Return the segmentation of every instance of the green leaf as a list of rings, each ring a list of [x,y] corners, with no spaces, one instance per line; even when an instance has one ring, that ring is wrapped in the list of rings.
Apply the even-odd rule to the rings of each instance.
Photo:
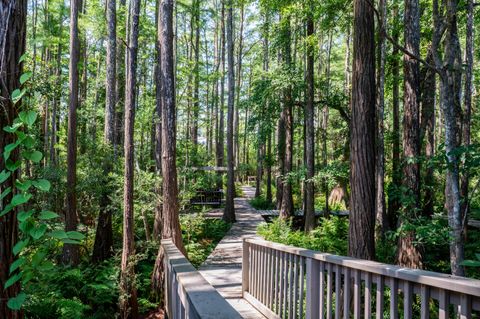
[[[33,73],[29,71],[25,73],[20,76],[20,83],[23,84],[27,81],[32,77]]]
[[[79,240],[83,240],[85,237],[84,235],[79,232],[75,231],[71,231],[67,232],[67,235],[69,239]]]
[[[24,152],[24,154],[23,154],[26,159],[30,160],[35,163],[39,163],[42,159],[43,158],[43,154],[39,151],[35,151],[31,152]]]
[[[3,155],[6,161],[7,160],[8,160],[10,156],[12,151],[19,145],[20,145],[20,141],[16,141],[15,143],[11,143],[5,146],[4,152]]]
[[[11,204],[14,206],[18,206],[23,204],[27,202],[33,196],[30,194],[16,194],[12,199]]]
[[[464,261],[460,263],[460,264],[464,266],[475,267],[480,267],[480,261],[470,260],[464,260]]]
[[[19,280],[21,279],[22,275],[22,273],[18,273],[12,276],[5,282],[4,289],[6,289],[14,284]]]
[[[54,238],[60,239],[64,239],[68,238],[68,236],[66,232],[62,230],[55,230],[51,232],[50,231],[49,235]]]
[[[9,299],[7,305],[11,310],[17,310],[21,309],[22,306],[25,301],[26,297],[26,295],[24,292],[20,292],[16,297],[12,298]]]
[[[0,200],[3,200],[7,195],[11,193],[12,189],[13,188],[9,187],[7,188],[2,192],[0,196]]]
[[[34,186],[38,189],[42,191],[47,192],[50,190],[51,185],[49,181],[44,179],[40,179],[32,182]]]
[[[9,268],[10,274],[14,272],[17,269],[24,264],[25,260],[23,257],[21,257],[17,259],[10,265],[10,270]]]
[[[15,162],[14,162],[10,159],[9,158],[6,162],[6,168],[10,171],[15,171],[21,166],[22,162],[19,160],[18,160]]]
[[[39,216],[40,219],[43,220],[47,220],[57,218],[60,216],[56,213],[51,211],[42,211]]]
[[[40,250],[35,253],[35,254],[32,258],[32,264],[33,268],[37,268],[38,265],[45,259],[46,253],[45,251]]]
[[[41,272],[50,270],[54,268],[54,264],[52,262],[47,260],[48,261],[45,261],[36,268],[40,271],[42,271]]]
[[[18,180],[16,182],[16,187],[22,191],[24,192],[28,191],[28,190],[32,185],[32,181],[28,180],[22,182]]]
[[[27,52],[25,53],[20,57],[18,62],[19,64],[27,59],[25,58],[28,58],[28,54]]]
[[[44,224],[43,224],[38,227],[36,227],[30,230],[29,235],[36,240],[40,239],[45,233],[47,229],[47,226]]]
[[[16,255],[24,248],[28,245],[29,241],[29,239],[19,241],[13,248],[13,252],[15,256]]]
[[[34,276],[34,273],[32,271],[28,270],[24,272],[22,278],[22,285],[24,285],[30,281]]]
[[[19,128],[24,124],[20,122],[17,122],[15,123],[11,126],[7,126],[2,129],[7,132],[12,133],[16,132],[18,129]]]
[[[82,243],[79,241],[67,238],[66,239],[62,239],[62,242],[65,244],[74,244],[79,245]]]
[[[31,210],[27,211],[22,211],[18,213],[17,218],[20,222],[24,222],[25,221],[33,215],[34,211],[35,210]]]
[[[30,127],[35,123],[37,117],[37,113],[34,111],[21,111],[18,116],[19,118],[22,122]]]
[[[2,183],[6,181],[11,175],[11,172],[4,170],[1,172],[0,173],[0,183]]]
[[[14,90],[11,95],[12,102],[15,104],[20,101],[25,94],[26,93],[26,89],[25,88],[21,90],[19,89]]]
[[[11,211],[14,207],[11,203],[10,203],[6,205],[4,209],[0,212],[0,217],[5,215]]]

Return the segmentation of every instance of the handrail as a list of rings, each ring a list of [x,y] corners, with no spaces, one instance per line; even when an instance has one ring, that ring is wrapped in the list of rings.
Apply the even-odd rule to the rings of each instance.
[[[323,253],[257,239],[245,239],[243,249],[243,296],[269,318],[333,318],[332,313],[337,318],[350,318],[350,314],[359,319],[363,308],[365,318],[370,318],[373,313],[379,318],[383,318],[386,303],[390,313],[390,318],[397,318],[402,310],[405,318],[413,318],[413,305],[418,302],[414,295],[418,295],[420,302],[420,313],[414,316],[428,319],[431,311],[438,312],[438,318],[448,318],[448,312],[457,312],[461,319],[472,318],[472,311],[480,311],[480,280],[471,279],[427,271],[404,268],[392,265]],[[438,302],[438,306],[430,301],[434,299]],[[399,307],[398,303],[403,300],[403,307]]]
[[[231,319],[242,318],[238,312],[218,293],[191,264],[173,243],[171,239],[161,240],[161,246],[164,251],[165,286],[166,308],[168,318],[175,319],[191,318],[194,319]]]

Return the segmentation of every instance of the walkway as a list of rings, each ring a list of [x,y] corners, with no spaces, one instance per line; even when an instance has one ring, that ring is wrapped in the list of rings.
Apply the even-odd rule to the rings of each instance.
[[[236,222],[199,269],[204,278],[245,318],[251,319],[266,318],[242,298],[242,242],[244,238],[258,238],[256,235],[256,226],[264,220],[249,204],[247,200],[254,196],[254,188],[249,186],[243,186],[242,190],[244,197],[235,199]]]

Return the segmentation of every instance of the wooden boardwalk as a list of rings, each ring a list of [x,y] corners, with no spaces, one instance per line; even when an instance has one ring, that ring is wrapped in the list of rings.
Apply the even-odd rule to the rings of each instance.
[[[248,199],[253,197],[255,188],[245,185],[242,189],[244,197],[235,199],[235,208],[237,221],[223,239],[219,243],[204,263],[199,270],[203,277],[241,314],[243,318],[253,319],[266,318],[249,303],[242,298],[242,242],[244,238],[250,238],[259,239],[256,235],[256,228],[264,219],[248,204]]]

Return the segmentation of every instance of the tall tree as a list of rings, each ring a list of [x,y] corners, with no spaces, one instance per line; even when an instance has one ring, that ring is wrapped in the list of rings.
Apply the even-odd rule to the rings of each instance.
[[[461,90],[461,71],[462,73],[460,45],[458,35],[457,17],[458,17],[458,0],[447,0],[445,3],[445,10],[446,32],[443,57],[443,61],[439,58],[437,50],[437,43],[433,43],[434,50],[437,69],[441,70],[440,81],[440,102],[443,113],[445,124],[445,149],[448,166],[445,187],[446,206],[448,214],[448,221],[451,233],[450,248],[450,261],[452,274],[463,276],[465,272],[464,268],[461,264],[464,258],[464,249],[463,222],[461,210],[460,180],[459,173],[459,158],[455,151],[460,144],[460,132],[459,121],[461,110],[460,92]],[[434,1],[435,10],[434,15],[438,17],[438,2]],[[436,27],[436,31],[442,28]],[[436,23],[440,26],[440,21]]]
[[[283,178],[281,190],[282,190],[282,198],[280,210],[280,218],[287,218],[293,215],[292,181],[290,180],[289,173],[291,173],[293,168],[293,103],[292,88],[291,84],[287,84],[283,91],[283,108],[282,113],[285,129],[285,150],[283,164]],[[288,13],[287,13],[282,16],[280,23],[281,23],[282,46],[282,51],[283,65],[288,72],[291,72],[292,65],[291,44],[291,19]]]
[[[308,232],[314,229],[315,225],[314,192],[314,184],[313,179],[315,172],[315,137],[314,114],[314,98],[315,94],[314,81],[314,49],[312,45],[307,44],[306,79],[307,90],[306,93],[306,101],[304,113],[305,123],[305,150],[306,170],[307,168],[305,187],[305,215],[305,231]],[[313,6],[310,2],[307,8],[308,12],[307,17],[307,37],[313,36],[314,32],[313,11]]]
[[[419,60],[408,54],[404,54],[404,94],[403,141],[403,155],[405,163],[403,169],[403,186],[405,190],[405,198],[400,217],[400,225],[404,227],[414,220],[420,206],[420,167],[419,163],[420,149],[420,111],[420,77]],[[405,48],[412,54],[418,57],[420,53],[420,9],[418,0],[405,0],[404,33]],[[422,253],[419,246],[415,244],[415,239],[416,235],[414,230],[410,228],[398,238],[397,263],[402,266],[413,268],[422,268]]]
[[[220,30],[220,63],[221,67],[220,78],[220,102],[218,114],[218,125],[216,147],[216,165],[220,167],[224,166],[224,111],[225,81],[225,18],[225,6],[224,1],[221,1],[221,7]],[[223,184],[221,176],[218,180],[218,188],[223,188]]]
[[[120,288],[121,292],[120,305],[121,318],[138,318],[138,308],[137,293],[135,283],[135,266],[134,257],[135,253],[134,238],[134,209],[133,204],[134,180],[134,134],[135,112],[136,82],[139,26],[140,0],[132,0],[130,4],[130,19],[127,47],[125,97],[124,128],[124,207],[123,234],[123,245],[121,265]]]
[[[388,224],[390,229],[394,229],[397,225],[397,218],[400,205],[400,200],[398,194],[401,187],[400,151],[400,116],[399,93],[400,78],[399,51],[397,46],[393,46],[390,61],[390,65],[392,76],[392,160],[392,170],[391,172],[392,180],[389,186],[388,207],[387,214]],[[398,5],[394,2],[393,10],[392,38],[395,43],[398,43],[400,33],[399,28]]]
[[[235,222],[235,217],[234,198],[235,194],[234,173],[234,122],[234,116],[235,108],[234,110],[235,87],[234,54],[233,33],[233,0],[228,0],[227,5],[227,23],[226,27],[227,45],[228,83],[228,90],[227,133],[227,191],[225,207],[223,216],[223,220],[227,222]]]
[[[77,180],[76,172],[77,162],[77,110],[79,103],[79,74],[78,70],[79,56],[79,45],[78,18],[81,0],[71,0],[70,5],[70,49],[69,72],[69,107],[68,112],[67,149],[67,182],[66,197],[65,228],[66,231],[76,231],[78,222],[77,211],[76,182]],[[63,262],[67,264],[72,264],[76,265],[79,261],[79,250],[78,245],[72,244],[65,244],[63,250]]]
[[[375,95],[376,91],[375,80],[375,45],[374,10],[370,4],[363,0],[354,0],[354,22],[352,90],[351,136],[350,147],[350,185],[351,189],[350,206],[349,241],[349,255],[358,258],[371,259],[375,257],[374,233],[375,227],[375,142]]]
[[[104,130],[104,143],[110,147],[114,146],[115,126],[116,85],[116,27],[116,0],[107,0],[107,31],[108,35],[107,44],[106,65],[107,65],[105,86],[106,91]],[[95,238],[94,248],[92,258],[93,261],[102,261],[111,256],[113,242],[112,219],[112,214],[110,206],[110,193],[107,186],[101,198],[101,210],[99,214]],[[112,169],[112,161],[109,156],[104,159],[104,175],[107,179]]]
[[[385,86],[385,72],[386,46],[385,39],[382,32],[386,27],[387,19],[386,0],[380,0],[378,5],[380,14],[378,42],[377,65],[377,85],[378,87],[376,109],[376,166],[375,170],[376,178],[376,208],[377,230],[377,238],[383,237],[387,227],[387,222],[385,208],[385,194],[384,190],[385,176],[385,172],[384,135],[384,114],[385,100],[384,96]]]
[[[474,34],[474,5],[473,0],[467,0],[467,15],[466,36],[465,59],[465,74],[464,97],[463,129],[462,136],[464,145],[468,147],[471,143],[471,124],[472,102],[472,88],[473,68],[474,58],[473,60]],[[464,223],[463,227],[465,232],[468,224],[467,222],[467,218],[469,214],[470,207],[469,206],[469,184],[470,178],[468,170],[462,175],[461,184],[461,194],[462,198],[461,213]]]
[[[159,23],[160,68],[162,119],[162,168],[163,180],[162,239],[171,239],[180,251],[186,254],[182,240],[179,218],[178,193],[176,159],[176,112],[174,70],[174,42],[173,22],[174,0],[161,0],[159,14],[160,14]],[[161,293],[163,286],[163,264],[164,252],[160,246],[152,276],[152,285],[157,293]]]
[[[9,0],[0,2],[0,52],[3,52],[0,56],[0,103],[1,107],[0,118],[0,127],[3,128],[12,124],[13,119],[17,116],[17,108],[12,102],[11,98],[12,92],[20,87],[19,77],[22,73],[24,62],[20,63],[20,57],[24,54],[26,42],[27,0]],[[14,260],[13,248],[18,241],[18,229],[17,212],[14,210],[0,218],[0,318],[11,319],[23,318],[22,311],[12,311],[7,307],[7,303],[10,298],[16,297],[20,290],[20,283],[18,282],[5,289],[5,284],[10,276],[10,267]],[[0,133],[0,149],[4,149],[6,145],[14,142],[13,134],[8,134],[2,129]],[[14,172],[8,179],[1,184],[1,191],[3,192],[14,184],[18,174]],[[8,195],[0,201],[0,207],[4,208],[12,199],[12,195]],[[10,157],[14,161],[19,157],[15,150]],[[1,160],[0,165],[1,172],[5,169],[5,161]]]

